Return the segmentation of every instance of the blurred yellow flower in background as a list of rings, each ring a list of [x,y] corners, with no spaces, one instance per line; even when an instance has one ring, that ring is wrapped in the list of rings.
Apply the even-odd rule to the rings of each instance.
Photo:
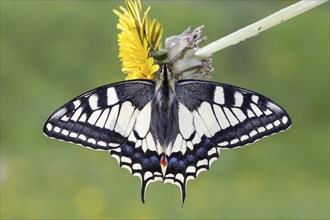
[[[161,49],[161,41],[163,30],[163,28],[159,22],[155,19],[151,21],[151,20],[147,15],[150,9],[150,6],[142,15],[142,9],[140,0],[127,0],[125,1],[127,9],[120,6],[121,12],[114,10],[112,11],[120,18],[116,28],[122,31],[118,34],[119,52],[119,57],[122,62],[122,70],[126,75],[126,80],[137,79],[155,79],[155,74],[159,68],[159,65],[155,62],[154,58],[149,55],[150,47],[151,47],[155,50]]]

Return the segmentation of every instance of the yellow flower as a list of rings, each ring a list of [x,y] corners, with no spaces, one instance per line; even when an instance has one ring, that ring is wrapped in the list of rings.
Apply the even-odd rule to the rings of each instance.
[[[119,18],[119,23],[117,24],[117,28],[122,31],[118,34],[119,52],[119,57],[122,62],[122,71],[127,75],[125,80],[138,79],[155,79],[155,74],[159,68],[159,65],[155,63],[154,57],[149,56],[150,46],[155,50],[161,49],[161,40],[163,29],[159,22],[155,18],[152,22],[147,15],[150,9],[150,6],[142,15],[142,9],[140,0],[125,0],[127,9],[120,6],[121,12],[114,10],[113,11]]]

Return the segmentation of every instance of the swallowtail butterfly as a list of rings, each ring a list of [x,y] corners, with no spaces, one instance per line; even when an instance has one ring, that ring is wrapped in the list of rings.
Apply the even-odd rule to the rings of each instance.
[[[141,196],[143,203],[147,185],[151,182],[156,181],[170,182],[179,186],[181,190],[183,202],[186,194],[186,186],[189,179],[195,179],[200,172],[209,169],[212,163],[219,157],[221,149],[236,148],[250,144],[257,140],[286,129],[291,125],[290,117],[280,106],[273,101],[257,93],[241,88],[225,84],[199,80],[175,80],[171,69],[165,65],[158,72],[155,80],[137,80],[125,81],[107,85],[92,90],[73,99],[54,112],[45,123],[43,130],[47,136],[82,145],[89,148],[100,150],[109,151],[111,156],[117,159],[120,166],[126,168],[135,176],[139,176],[142,184],[141,191]]]

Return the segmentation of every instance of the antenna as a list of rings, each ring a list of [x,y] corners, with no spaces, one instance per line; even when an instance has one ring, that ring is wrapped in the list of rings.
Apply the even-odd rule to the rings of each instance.
[[[148,44],[151,50],[156,56],[158,59],[159,60],[161,60],[160,56],[159,56],[150,43],[146,34],[145,30],[143,30],[143,33]]]
[[[197,37],[197,35],[195,35],[187,44],[184,48],[181,49],[179,53],[174,56],[169,62],[169,63],[173,63],[193,42],[194,44],[194,42]],[[146,34],[145,30],[143,30],[143,33],[148,44],[151,50],[149,51],[152,51],[155,55],[157,57],[158,61],[162,60],[162,59],[157,53],[150,43]]]

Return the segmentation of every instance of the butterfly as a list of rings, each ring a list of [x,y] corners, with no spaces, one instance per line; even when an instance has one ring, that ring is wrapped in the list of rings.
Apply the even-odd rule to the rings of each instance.
[[[219,158],[221,149],[229,149],[241,147],[267,136],[285,130],[291,126],[291,120],[288,114],[275,102],[257,93],[241,88],[225,84],[200,80],[175,80],[172,70],[165,64],[160,69],[155,80],[130,80],[107,85],[94,89],[75,98],[62,106],[49,117],[44,126],[43,131],[47,136],[99,150],[109,151],[111,156],[117,159],[120,166],[128,169],[132,175],[140,177],[141,181],[141,199],[144,204],[146,189],[149,183],[156,181],[168,182],[178,185],[181,190],[182,202],[184,202],[186,194],[186,187],[188,180],[195,179],[200,172],[208,170],[213,162]]]

